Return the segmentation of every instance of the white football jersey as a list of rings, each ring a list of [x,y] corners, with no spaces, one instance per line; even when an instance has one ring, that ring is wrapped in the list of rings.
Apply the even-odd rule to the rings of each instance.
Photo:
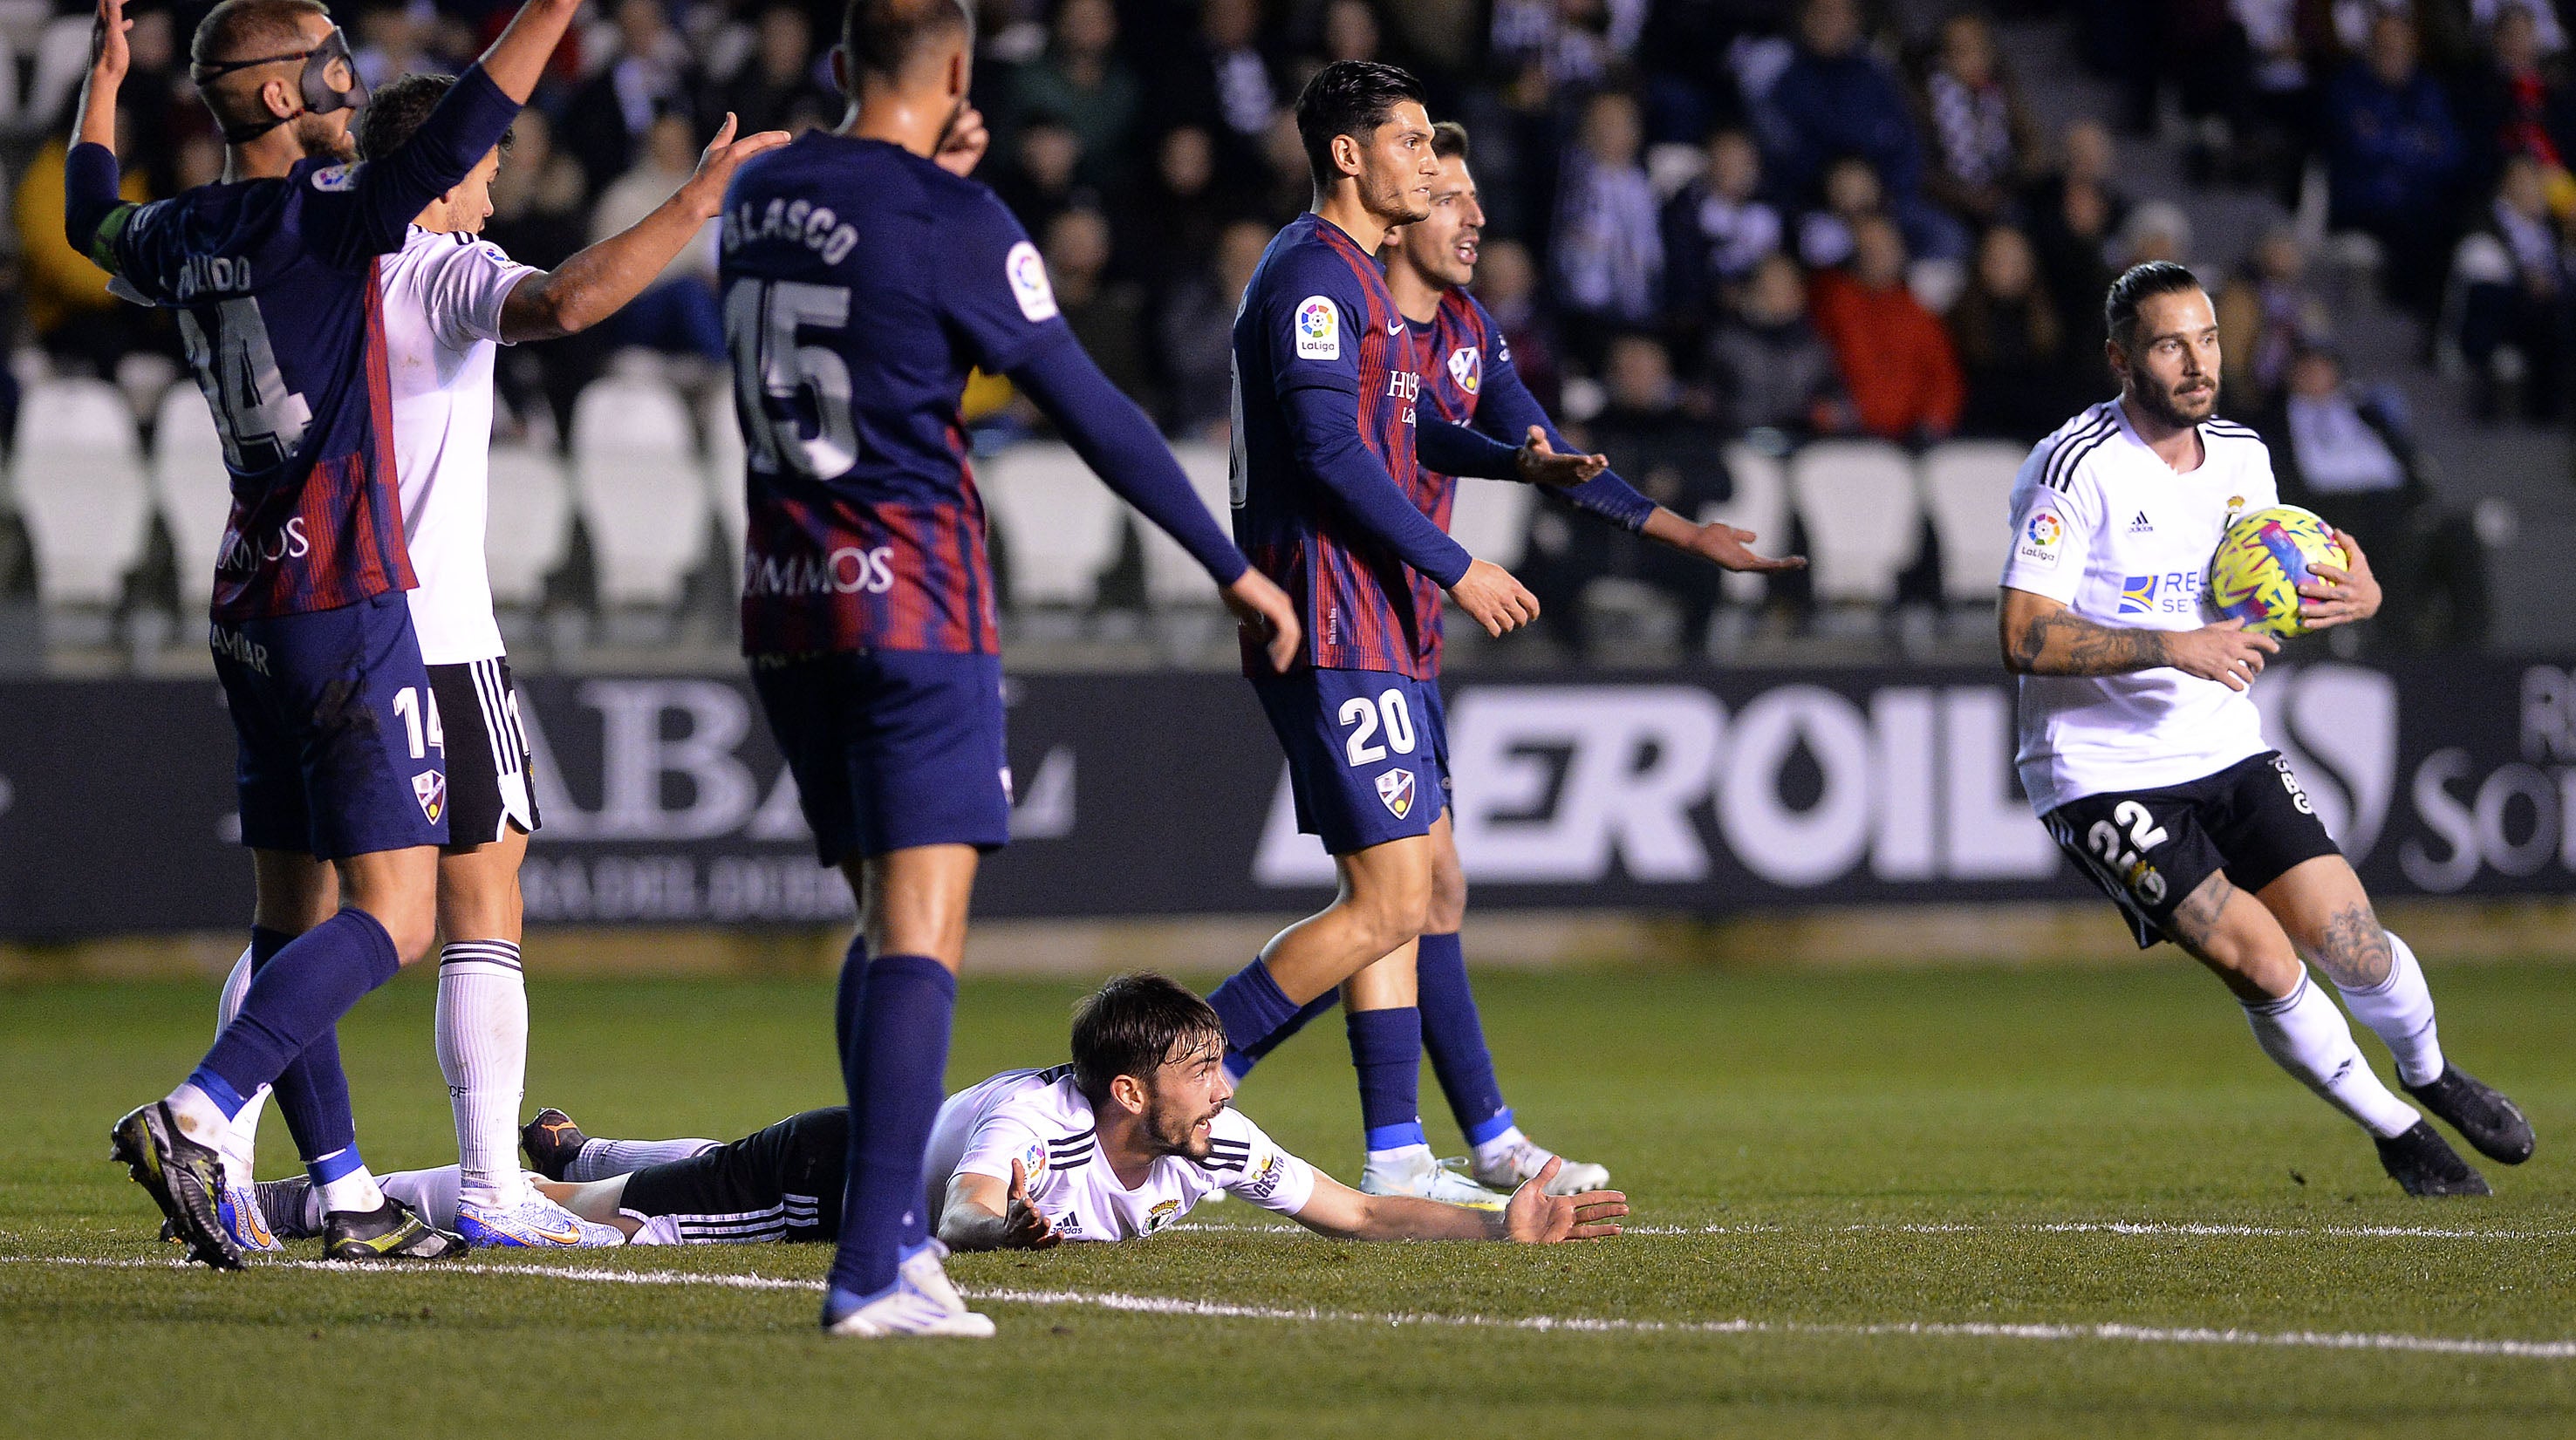
[[[2011,499],[2012,546],[2000,583],[2064,602],[2076,615],[2101,625],[2181,631],[2199,628],[2215,618],[2204,606],[2207,567],[2229,522],[2244,513],[2279,503],[2267,449],[2253,430],[2214,417],[2198,426],[2205,459],[2189,473],[2177,473],[2145,445],[2115,399],[2090,407],[2037,445],[2017,475]],[[2022,675],[2019,682],[2019,775],[2035,811],[2041,814],[2087,795],[2162,787],[2204,777],[2267,749],[2251,694],[2168,667],[2100,677]]]
[[[424,663],[457,664],[502,657],[505,648],[494,616],[484,549],[488,496],[488,458],[494,411],[493,372],[503,303],[520,278],[538,271],[515,263],[495,245],[466,234],[432,232],[414,226],[402,250],[381,258],[382,326],[392,389],[393,439],[407,547],[418,584],[408,597]]]
[[[1136,1189],[1125,1187],[1098,1153],[1093,1107],[1076,1085],[1070,1064],[1047,1069],[1006,1071],[948,1098],[938,1113],[924,1158],[928,1215],[944,1212],[951,1177],[961,1172],[1009,1181],[1012,1160],[1022,1162],[1032,1203],[1070,1241],[1117,1241],[1149,1235],[1169,1227],[1207,1196],[1220,1190],[1268,1210],[1294,1216],[1315,1191],[1315,1173],[1306,1163],[1283,1150],[1242,1113],[1228,1108],[1214,1120],[1211,1156],[1203,1162],[1168,1155],[1157,1160]]]

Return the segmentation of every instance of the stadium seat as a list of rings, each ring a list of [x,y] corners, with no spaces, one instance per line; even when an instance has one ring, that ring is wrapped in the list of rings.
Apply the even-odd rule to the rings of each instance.
[[[576,401],[573,423],[574,500],[594,546],[599,596],[604,608],[636,610],[668,609],[680,600],[686,579],[707,552],[711,511],[686,406],[668,384],[639,378],[610,377],[591,384]]]
[[[1919,548],[1921,512],[1914,464],[1897,446],[1874,440],[1823,440],[1802,447],[1790,460],[1790,481],[1794,502],[1805,527],[1817,600],[1885,605],[1894,599],[1897,576],[1916,558]]]
[[[503,610],[534,611],[542,605],[546,579],[564,563],[570,545],[572,505],[563,465],[550,450],[538,446],[497,441],[491,446],[489,500],[485,544],[488,571],[495,605]]]
[[[51,380],[27,388],[19,411],[14,470],[15,499],[34,551],[39,600],[47,609],[105,611],[113,608],[121,597],[125,575],[141,560],[148,536],[151,499],[134,418],[120,392],[108,382],[87,378]]]
[[[1011,568],[1010,589],[1016,605],[1085,608],[1093,602],[1100,573],[1115,559],[1121,543],[1122,504],[1069,447],[1055,443],[1034,442],[1017,445],[976,464],[976,481],[992,522],[1003,534]]]
[[[1943,594],[1952,604],[1991,604],[1995,601],[1997,581],[2010,552],[2010,494],[2017,472],[2028,451],[2025,447],[2002,441],[1952,441],[1933,448],[1921,461],[1923,499],[1939,544]]]
[[[1782,461],[1761,448],[1739,441],[1726,446],[1725,460],[1733,488],[1729,500],[1703,507],[1697,518],[1702,523],[1721,522],[1756,534],[1755,549],[1766,555],[1779,555],[1787,549],[1789,509],[1786,477]],[[1762,575],[1727,573],[1722,580],[1727,597],[1740,603],[1758,604],[1767,593],[1767,581]]]
[[[702,409],[701,422],[706,444],[705,480],[718,527],[725,540],[729,573],[738,582],[741,577],[747,524],[746,475],[746,449],[731,389],[714,391]]]
[[[1142,538],[1147,598],[1156,607],[1217,604],[1217,597],[1208,575],[1188,553],[1158,527],[1139,516],[1135,522]],[[1172,449],[1202,503],[1216,519],[1220,529],[1231,535],[1231,458],[1228,449],[1204,443],[1182,443]]]
[[[182,596],[190,596],[209,582],[231,509],[230,473],[225,464],[222,440],[201,391],[192,380],[184,380],[167,388],[156,413],[152,464],[156,505],[172,540]]]
[[[1519,565],[1525,553],[1530,516],[1539,500],[1533,486],[1515,482],[1469,478],[1458,480],[1458,492],[1451,517],[1450,534],[1473,556],[1509,569]]]

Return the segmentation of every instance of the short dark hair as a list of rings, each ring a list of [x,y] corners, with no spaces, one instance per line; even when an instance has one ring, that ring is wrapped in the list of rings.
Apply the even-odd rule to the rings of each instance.
[[[854,89],[867,79],[897,81],[919,53],[935,41],[962,34],[972,49],[975,21],[964,0],[849,0],[843,18],[841,44],[848,57],[850,83]]]
[[[2170,261],[2151,261],[2132,266],[2115,279],[2108,290],[2103,306],[2107,335],[2125,351],[2133,347],[2139,309],[2145,301],[2156,296],[2203,288],[2194,273],[2184,265]]]
[[[191,38],[190,65],[200,68],[251,59],[300,41],[299,17],[309,13],[329,17],[329,8],[319,0],[222,0],[204,16]]]
[[[357,131],[360,157],[369,161],[385,157],[412,137],[456,82],[452,76],[430,73],[406,74],[372,91],[369,102],[361,113]],[[513,135],[505,131],[499,146],[505,153],[510,147]]]
[[[1469,159],[1471,146],[1468,132],[1463,124],[1455,121],[1440,121],[1432,127],[1434,155],[1440,159]]]
[[[1114,977],[1077,1005],[1072,1025],[1071,1046],[1076,1085],[1095,1102],[1105,1098],[1114,1079],[1122,1074],[1149,1079],[1161,1065],[1212,1040],[1221,1055],[1224,1043],[1222,1022],[1206,1001],[1164,975],[1142,972]]]
[[[1347,60],[1328,63],[1311,78],[1296,103],[1295,116],[1316,188],[1328,188],[1338,176],[1331,149],[1333,139],[1346,134],[1365,140],[1389,120],[1396,106],[1405,102],[1424,103],[1427,95],[1420,81],[1402,68],[1380,62]]]

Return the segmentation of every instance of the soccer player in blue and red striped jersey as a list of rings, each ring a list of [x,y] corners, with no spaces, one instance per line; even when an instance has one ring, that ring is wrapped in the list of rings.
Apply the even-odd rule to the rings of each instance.
[[[1263,1053],[1310,1002],[1353,980],[1351,1034],[1369,1159],[1360,1188],[1473,1204],[1501,1199],[1438,1166],[1424,1140],[1416,1101],[1421,1043],[1411,966],[1432,883],[1431,823],[1443,810],[1425,622],[1411,594],[1419,576],[1498,636],[1536,617],[1536,600],[1501,568],[1472,558],[1413,502],[1417,453],[1445,471],[1559,484],[1592,478],[1600,458],[1556,454],[1545,439],[1517,449],[1417,415],[1424,348],[1396,307],[1374,255],[1392,228],[1426,217],[1436,161],[1419,83],[1395,66],[1340,61],[1317,72],[1297,103],[1297,119],[1315,180],[1315,206],[1277,235],[1254,274],[1235,323],[1234,490],[1237,541],[1297,600],[1308,639],[1296,668],[1277,674],[1247,660],[1246,670],[1284,751],[1301,830],[1318,834],[1339,869],[1340,895],[1328,909],[1286,930],[1212,994],[1238,1065]]]
[[[973,880],[981,853],[1007,841],[1009,794],[992,578],[958,402],[971,367],[1011,378],[1106,481],[1206,567],[1271,664],[1286,666],[1303,639],[1288,598],[1234,548],[1141,411],[1109,384],[1070,333],[1034,245],[989,188],[964,177],[982,151],[982,126],[967,103],[974,25],[961,0],[850,0],[834,65],[852,106],[838,131],[808,134],[743,166],[725,200],[721,267],[727,333],[747,447],[749,519],[742,618],[756,689],[796,781],[821,862],[843,869],[860,901],[862,922],[843,969],[836,1017],[852,1126],[842,1220],[821,1318],[832,1334],[991,1335],[945,1278],[923,1203],[922,1155],[939,1104]]]
[[[1564,449],[1562,435],[1519,377],[1501,330],[1470,292],[1484,218],[1468,163],[1468,132],[1453,121],[1433,126],[1433,151],[1440,161],[1427,218],[1405,225],[1381,252],[1390,295],[1426,351],[1421,398],[1434,416],[1500,437],[1538,434]],[[1505,1193],[1539,1176],[1553,1155],[1527,1139],[1503,1099],[1465,968],[1460,938],[1467,890],[1450,820],[1444,813],[1430,827],[1433,855],[1431,898],[1414,968],[1421,1038],[1462,1132],[1473,1148],[1471,1175],[1480,1184]],[[1654,503],[1608,471],[1557,494],[1570,507],[1730,570],[1762,573],[1801,568],[1802,558],[1764,559],[1747,548],[1754,535],[1719,524],[1697,524]],[[1442,594],[1417,574],[1412,596],[1422,675],[1436,679],[1441,661]],[[1412,498],[1426,516],[1446,531],[1459,488],[1457,477],[1419,466]],[[1597,1164],[1566,1161],[1551,1184],[1561,1194],[1607,1186],[1609,1172]],[[1436,685],[1424,686],[1422,728],[1436,754],[1446,755],[1445,720]],[[1379,966],[1353,981],[1355,1024],[1374,998],[1357,993],[1385,983]],[[1301,1012],[1301,1022],[1331,1006],[1328,992]]]
[[[273,1083],[329,1211],[328,1250],[336,1258],[444,1255],[458,1245],[382,1195],[360,1161],[334,1034],[337,1018],[432,944],[438,846],[448,838],[440,725],[403,592],[413,585],[397,491],[376,257],[401,248],[412,216],[467,175],[508,129],[578,7],[578,0],[531,0],[405,146],[365,166],[350,164],[349,115],[366,100],[345,40],[317,0],[226,0],[209,11],[191,41],[192,76],[227,139],[224,179],[148,205],[121,204],[113,143],[116,94],[128,65],[122,0],[99,0],[97,37],[66,172],[66,234],[129,298],[173,309],[222,436],[234,503],[216,565],[211,641],[238,738],[242,838],[255,851],[258,929],[278,937],[233,1019],[183,1085],[118,1122],[112,1144],[198,1260],[237,1269],[242,1248],[222,1217],[217,1149],[250,1095]]]

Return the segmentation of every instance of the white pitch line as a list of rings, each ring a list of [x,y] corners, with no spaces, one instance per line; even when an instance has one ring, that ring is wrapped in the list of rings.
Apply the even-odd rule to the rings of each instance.
[[[1373,1312],[1245,1305],[1109,1292],[997,1289],[966,1289],[970,1300],[1042,1307],[1079,1307],[1142,1315],[1403,1327],[1511,1330],[1546,1333],[1843,1338],[1901,1337],[2068,1341],[2397,1352],[2546,1360],[2576,1360],[2576,1340],[2475,1339],[2364,1332],[2298,1331],[2277,1332],[2191,1327],[1974,1322],[1913,1322],[1845,1323],[1753,1320],[1665,1321],[1586,1317]],[[821,1293],[822,1283],[766,1276],[678,1271],[626,1271],[455,1262],[399,1269],[337,1262],[286,1261],[257,1266],[362,1275],[535,1277],[583,1282]],[[186,1269],[187,1261],[0,1255],[0,1263],[115,1269]]]
[[[2088,1222],[1876,1222],[1835,1225],[1795,1225],[1778,1223],[1626,1226],[1622,1233],[1632,1236],[1842,1234],[2101,1234],[2136,1237],[2343,1239],[2449,1239],[2509,1241],[2576,1240],[2576,1232],[2393,1226],[2328,1225],[2310,1228],[2202,1222]],[[1294,1225],[1182,1223],[1166,1229],[1207,1233],[1308,1234]]]

